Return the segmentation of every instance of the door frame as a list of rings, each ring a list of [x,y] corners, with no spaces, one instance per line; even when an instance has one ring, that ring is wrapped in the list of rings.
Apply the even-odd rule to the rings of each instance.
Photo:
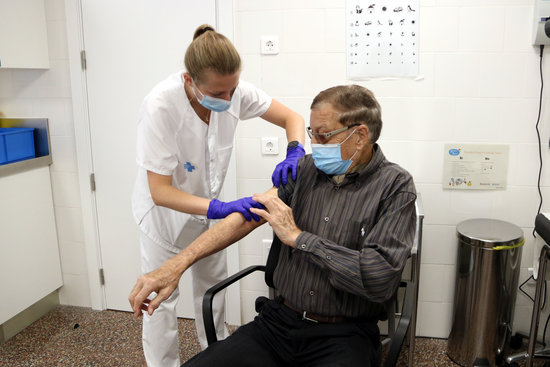
[[[101,310],[107,309],[104,288],[100,281],[101,255],[96,199],[95,193],[91,190],[90,176],[94,171],[90,128],[86,73],[81,66],[81,51],[85,50],[83,33],[81,0],[65,0],[65,5],[70,77],[71,83],[75,138],[83,224],[87,271],[92,309]],[[216,27],[218,31],[233,41],[234,28],[233,19],[233,1],[221,0],[215,0],[216,18]],[[229,289],[226,295],[226,322],[235,325],[241,325],[240,304],[240,289],[238,285]],[[231,155],[230,166],[224,183],[223,194],[229,197],[237,197],[237,187],[235,153]],[[229,275],[239,270],[239,256],[238,245],[227,248],[228,268]]]

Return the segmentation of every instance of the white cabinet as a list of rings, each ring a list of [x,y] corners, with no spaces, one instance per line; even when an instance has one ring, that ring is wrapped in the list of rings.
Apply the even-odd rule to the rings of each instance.
[[[24,68],[45,69],[49,68],[49,60],[47,34],[44,0],[0,0],[0,68]]]
[[[55,220],[49,166],[44,166],[0,178],[0,292],[5,298],[0,309],[0,325],[11,318],[62,286],[62,278],[56,226]]]

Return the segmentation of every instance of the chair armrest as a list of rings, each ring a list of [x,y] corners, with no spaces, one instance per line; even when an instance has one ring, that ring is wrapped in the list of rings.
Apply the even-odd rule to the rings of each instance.
[[[265,265],[255,265],[246,268],[238,272],[208,289],[203,298],[202,310],[207,342],[210,345],[218,340],[217,339],[212,310],[213,297],[220,291],[248,275],[256,271],[265,271]]]
[[[392,367],[396,365],[400,353],[406,336],[408,332],[413,311],[414,293],[413,289],[414,285],[411,281],[401,281],[400,287],[405,287],[405,295],[401,315],[394,335],[391,341],[390,348],[387,355],[384,366],[387,367]]]

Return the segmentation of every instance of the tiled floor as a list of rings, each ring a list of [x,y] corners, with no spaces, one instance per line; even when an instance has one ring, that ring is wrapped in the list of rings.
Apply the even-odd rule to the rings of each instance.
[[[18,367],[49,366],[93,367],[106,366],[145,366],[141,343],[141,320],[135,320],[130,313],[113,311],[94,311],[87,308],[60,306],[0,346],[0,366]],[[445,354],[446,340],[425,338],[418,338],[415,356],[416,366],[456,366]],[[182,362],[188,359],[199,351],[198,343],[193,320],[179,319],[180,353]],[[406,366],[405,357],[407,350],[403,350],[399,366]]]

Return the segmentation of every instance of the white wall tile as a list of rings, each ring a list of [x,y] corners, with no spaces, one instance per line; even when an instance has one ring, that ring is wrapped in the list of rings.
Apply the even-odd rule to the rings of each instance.
[[[241,78],[253,84],[258,87],[262,86],[261,85],[261,74],[262,76],[261,67],[261,56],[256,54],[241,54],[242,63],[242,67]]]
[[[533,13],[533,7],[528,5],[520,5],[522,6],[505,7],[505,14],[504,41],[504,49],[510,51],[525,52],[529,52],[531,49],[532,30],[534,18]]]
[[[265,283],[265,273],[261,271],[257,271],[240,280],[241,288],[249,291],[262,292],[266,290],[267,286]],[[263,256],[241,255],[240,258],[241,263],[240,265],[241,269],[247,268],[247,267],[255,265],[265,265],[265,261],[263,261]]]
[[[53,171],[51,174],[53,197],[56,207],[63,207],[80,208],[80,193],[77,173],[67,172],[61,172]]]
[[[91,303],[89,285],[87,276],[63,274],[63,287],[60,288],[59,293],[59,300],[61,305],[67,305],[85,307],[90,307]]]
[[[511,144],[510,146],[508,175],[508,185],[517,186],[527,186],[535,184],[538,179],[539,166],[538,151],[538,146],[534,144]],[[548,185],[548,170],[549,168],[543,165],[543,171],[541,177],[541,181],[543,185]],[[537,157],[537,159],[533,159],[533,157]]]
[[[475,97],[479,96],[479,66],[480,54],[442,54],[437,53],[435,59],[435,92],[437,96],[452,97]]]
[[[534,227],[526,228],[528,227],[523,227],[522,229],[524,233],[525,243],[523,247],[522,252],[521,269],[525,269],[533,267],[535,258],[535,239],[532,234]],[[540,253],[536,253],[537,264]],[[529,271],[529,275],[531,274]]]
[[[266,179],[270,178],[277,164],[284,160],[285,156],[279,149],[279,155],[261,155],[261,140],[258,138],[239,138],[236,150],[236,158],[238,163],[237,166],[237,177],[245,179]],[[261,157],[261,159],[249,159],[252,157]]]
[[[401,166],[411,173],[416,184],[425,183],[437,183],[441,181],[443,161],[442,146],[441,143],[414,141],[391,141],[381,140],[379,143],[387,159]]]
[[[67,42],[66,23],[64,19],[53,21],[47,21],[47,27],[49,55],[50,60],[68,60],[68,49]]]
[[[0,100],[0,110],[3,117],[36,117],[33,112],[34,108],[33,101],[29,100],[14,98],[5,98]],[[12,92],[9,93],[12,94]]]
[[[535,143],[537,138],[536,134],[535,125],[537,120],[538,108],[538,99],[528,98],[513,98],[515,99],[497,98],[498,107],[497,105],[498,112],[495,111],[498,115],[500,127],[496,135],[504,142],[517,143]],[[542,121],[548,121],[543,118]]]
[[[419,294],[419,302],[435,302],[439,303],[442,302],[443,286],[443,265],[422,264],[420,273]]]
[[[443,278],[442,301],[444,303],[453,304],[454,300],[455,287],[456,277],[456,265],[448,265],[443,267],[442,274]]]
[[[324,27],[326,52],[340,52],[342,53],[346,51],[345,42],[345,23],[341,20],[345,19],[345,9],[326,9],[325,14]]]
[[[502,7],[480,7],[463,7],[459,8],[459,50],[464,51],[476,51],[480,52],[501,51],[504,45],[504,37],[505,9]]]
[[[53,163],[51,167],[53,171],[68,172],[77,173],[76,151],[74,137],[58,136],[51,136],[51,151]]]
[[[280,47],[282,47],[285,40],[282,38],[283,32],[283,11],[269,10],[271,11],[237,12],[235,15],[235,34],[234,38],[236,46],[241,53],[245,54],[249,53],[254,54],[259,54],[260,50],[260,41],[262,35],[279,35]]]
[[[64,241],[60,241],[59,245],[62,273],[68,275],[87,276],[87,265],[84,244],[82,243]]]
[[[17,69],[12,71],[12,78],[14,93],[14,97],[21,98],[52,98],[53,95],[57,98],[71,98],[70,80],[69,73],[68,60],[50,60],[50,69],[46,70],[22,70]]]
[[[421,192],[422,196],[425,213],[424,224],[426,225],[430,224],[449,225],[456,225],[456,223],[452,221],[451,196],[451,191],[442,189],[441,184],[416,184],[417,192]]]
[[[48,119],[50,136],[74,136],[74,132],[72,116],[72,103],[71,99],[59,98],[48,98],[44,99],[34,99],[28,102],[32,102],[32,106],[33,116],[38,117],[44,117]]]
[[[479,85],[481,97],[522,97],[527,96],[527,69],[532,58],[529,54],[492,53],[490,54],[482,54],[480,58],[480,64]]]
[[[422,264],[446,264],[453,265],[456,263],[457,243],[456,230],[456,226],[446,225],[424,225],[423,229],[422,260]]]
[[[448,7],[421,7],[419,26],[419,36],[420,34],[419,46],[420,52],[451,52],[458,49],[459,29],[459,23],[458,8]]]
[[[386,140],[419,140],[424,141],[428,140],[439,141],[452,138],[455,122],[455,103],[454,99],[448,98],[400,98],[382,97],[378,99],[382,108],[383,126],[381,139]]]
[[[55,209],[56,223],[59,242],[71,242],[84,243],[84,238],[82,220],[82,216],[80,208],[56,207]]]
[[[534,219],[539,202],[538,194],[537,190],[532,187],[514,186],[510,186],[504,191],[499,191],[495,193],[495,199],[493,202],[493,210],[490,217],[510,222],[520,227],[528,227],[533,226]]]
[[[234,0],[234,12],[249,11],[247,12],[262,10],[276,10],[281,8],[281,5],[277,2],[269,0]]]
[[[280,43],[282,52],[294,52],[298,53],[311,52],[325,52],[325,10],[308,9],[306,10],[289,10],[285,12],[284,16],[283,27],[284,31],[283,36],[285,41]]]
[[[280,139],[286,139],[285,135],[285,131],[279,127],[264,120],[260,118],[253,118],[255,119],[244,120],[239,122],[236,133],[237,139],[237,144],[239,144],[239,138],[260,138],[266,136],[276,136]],[[260,152],[259,148],[256,153]]]
[[[448,338],[451,329],[452,317],[452,303],[423,302],[419,302],[417,325],[417,336],[422,336],[442,338]]]

